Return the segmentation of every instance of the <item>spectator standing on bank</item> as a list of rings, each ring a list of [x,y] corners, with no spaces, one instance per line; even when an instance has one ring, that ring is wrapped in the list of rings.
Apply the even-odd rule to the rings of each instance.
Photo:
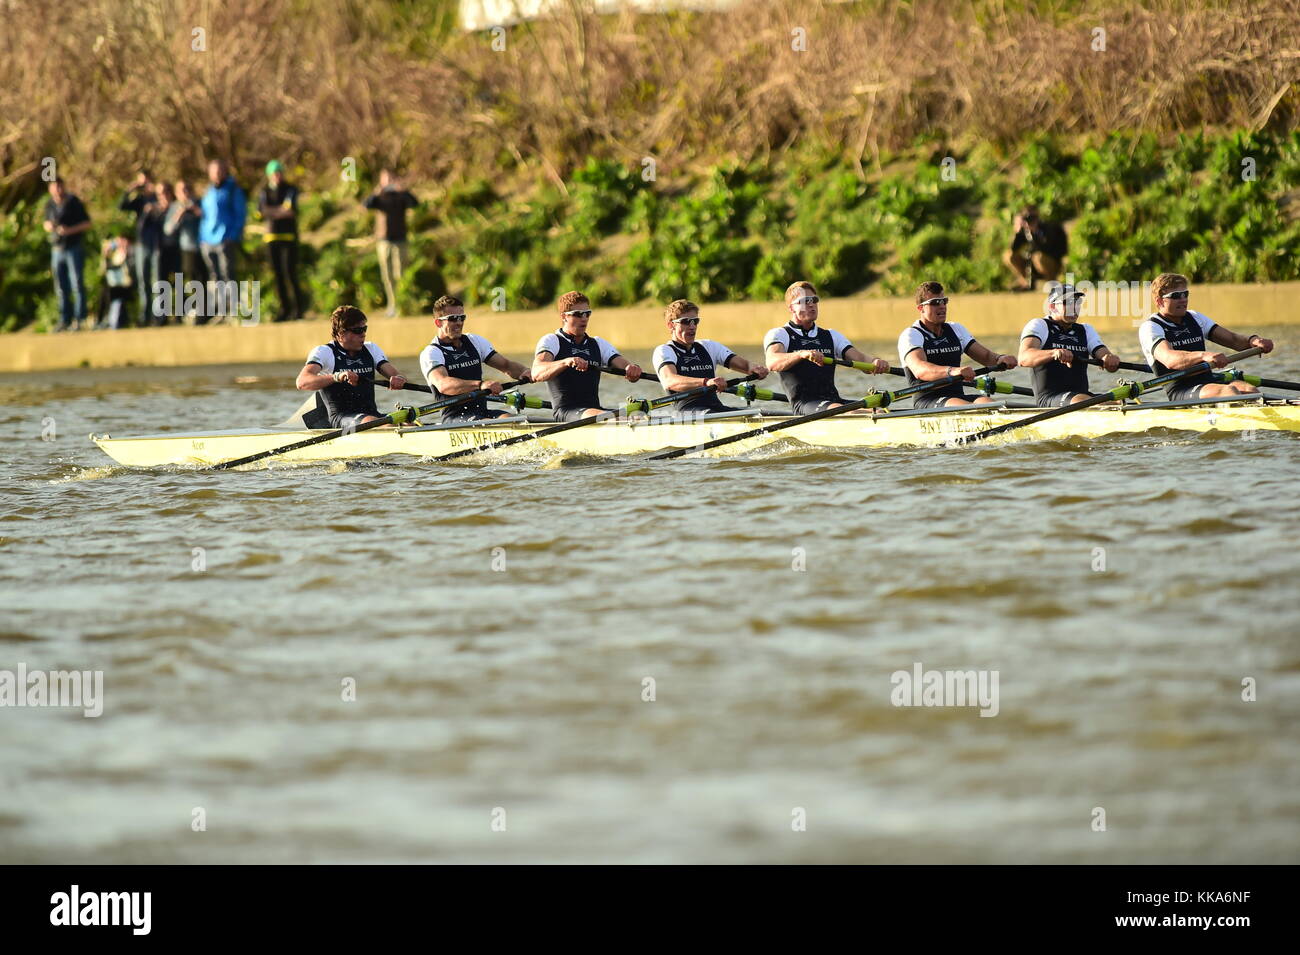
[[[1017,277],[1017,290],[1033,291],[1034,280],[1053,281],[1059,279],[1069,247],[1065,229],[1058,223],[1040,221],[1038,210],[1033,206],[1026,206],[1015,216],[1013,241],[1003,260]]]
[[[102,327],[114,330],[121,328],[132,289],[131,242],[127,236],[121,235],[104,241],[101,256],[101,269],[104,275],[100,296],[99,321]]]
[[[407,257],[407,234],[406,211],[417,206],[417,200],[389,170],[385,169],[379,173],[379,184],[375,191],[363,201],[365,208],[376,211],[376,237],[381,276],[387,300],[387,315],[391,317],[397,315],[396,285],[402,274]]]
[[[206,272],[200,252],[199,233],[201,209],[187,181],[182,179],[175,183],[175,199],[169,207],[164,223],[164,234],[176,237],[180,257],[181,289],[184,296],[184,284],[189,281],[206,282]]]
[[[284,179],[283,166],[279,160],[271,160],[266,167],[267,184],[263,186],[258,198],[258,212],[268,222],[264,239],[275,278],[279,309],[275,322],[301,319],[300,295],[296,278],[298,251],[297,215],[298,189]]]
[[[141,170],[132,184],[124,192],[119,203],[119,210],[134,212],[136,240],[134,244],[135,274],[139,304],[139,320],[141,325],[157,324],[162,318],[151,313],[151,292],[154,281],[159,277],[160,249],[162,236],[161,219],[158,210],[156,188],[150,177],[148,170]]]
[[[244,193],[232,177],[224,160],[212,159],[208,165],[209,186],[201,201],[202,215],[199,230],[200,249],[210,283],[232,283],[237,281],[237,256],[247,215],[247,201]]]
[[[66,190],[63,178],[57,178],[47,186],[50,197],[46,205],[43,224],[52,244],[51,265],[59,311],[59,319],[55,331],[63,331],[79,328],[86,317],[86,308],[84,278],[84,234],[92,224],[81,199]]]
[[[176,204],[174,188],[166,182],[157,185],[157,211],[160,233],[160,247],[158,263],[158,279],[167,283],[169,288],[177,279],[181,264],[181,258],[179,244],[179,235],[174,231],[169,232],[167,227],[172,207]],[[159,320],[163,324],[168,324],[171,305],[165,307]],[[169,302],[173,301],[170,291],[165,299]],[[183,283],[180,288],[183,297]]]

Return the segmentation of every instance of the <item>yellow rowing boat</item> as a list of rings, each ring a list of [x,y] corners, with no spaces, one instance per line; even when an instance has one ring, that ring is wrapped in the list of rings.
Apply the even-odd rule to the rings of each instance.
[[[1055,439],[1094,439],[1108,435],[1141,433],[1163,429],[1175,432],[1221,432],[1300,431],[1300,401],[1256,398],[1230,401],[1217,399],[1174,403],[1130,403],[1092,408],[1018,429],[992,442]],[[954,438],[1034,415],[1043,409],[987,405],[924,411],[885,411],[846,414],[793,427],[776,435],[761,435],[705,452],[717,456],[734,456],[779,440],[794,448],[875,448],[893,446],[941,446]],[[502,449],[496,457],[526,458],[548,450],[595,456],[622,456],[685,448],[787,419],[788,415],[743,411],[691,420],[663,417],[610,420]],[[490,423],[373,429],[276,456],[272,461],[310,462],[404,456],[424,459],[549,428],[550,423],[513,418]],[[250,429],[184,434],[166,433],[120,438],[91,434],[91,439],[117,463],[138,468],[171,465],[210,465],[274,449],[325,432],[281,429]],[[490,453],[462,460],[490,459]]]

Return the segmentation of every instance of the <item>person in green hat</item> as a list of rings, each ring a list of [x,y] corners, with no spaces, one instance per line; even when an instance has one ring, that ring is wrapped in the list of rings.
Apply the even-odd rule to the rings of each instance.
[[[258,212],[267,223],[267,230],[264,237],[275,279],[279,307],[275,321],[302,319],[301,298],[296,277],[298,252],[297,216],[298,189],[285,180],[283,163],[273,158],[266,167],[267,182],[259,194]]]

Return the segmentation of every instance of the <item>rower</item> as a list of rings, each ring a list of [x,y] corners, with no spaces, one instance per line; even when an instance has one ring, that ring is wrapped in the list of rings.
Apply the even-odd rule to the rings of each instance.
[[[785,304],[791,314],[787,324],[770,330],[763,339],[768,369],[778,373],[795,414],[802,415],[839,406],[846,403],[836,390],[834,378],[836,366],[825,361],[827,357],[873,364],[875,374],[883,374],[890,368],[886,359],[869,357],[860,351],[841,333],[817,326],[819,299],[815,288],[810,282],[800,281],[788,286],[785,295]]]
[[[1002,365],[1007,369],[1014,368],[1018,362],[1014,356],[998,354],[980,343],[961,325],[947,322],[948,299],[941,283],[931,281],[920,284],[916,294],[916,307],[921,317],[916,323],[903,331],[898,340],[898,349],[909,386],[922,382],[955,378],[953,383],[918,395],[913,402],[914,409],[972,404],[963,394],[963,383],[975,379],[975,368],[961,365],[963,355],[968,355],[984,366]],[[974,398],[974,403],[990,403],[993,399],[987,395]]]
[[[606,410],[599,405],[600,366],[605,365],[624,372],[628,382],[637,382],[643,370],[619,354],[613,345],[603,339],[588,335],[587,330],[592,311],[588,296],[576,291],[570,291],[561,295],[557,303],[562,323],[557,331],[544,336],[538,341],[531,377],[534,382],[547,382],[551,395],[554,419],[563,422],[602,414]]]
[[[1032,369],[1032,383],[1036,404],[1043,407],[1058,407],[1090,398],[1087,361],[1090,357],[1099,360],[1106,371],[1112,373],[1119,369],[1120,358],[1108,349],[1092,326],[1078,321],[1082,301],[1086,295],[1071,285],[1054,284],[1048,294],[1048,315],[1031,321],[1023,328],[1018,358],[1019,366]]]
[[[465,307],[460,299],[444,294],[434,302],[433,309],[437,335],[419,356],[420,368],[435,396],[446,397],[483,390],[498,396],[502,391],[501,381],[481,379],[484,364],[505,372],[510,378],[526,382],[531,380],[527,367],[502,355],[482,336],[464,333]],[[511,413],[487,408],[487,395],[475,400],[450,406],[442,412],[443,422],[491,419],[509,417]]]
[[[678,299],[668,305],[664,313],[667,326],[671,333],[670,341],[654,349],[652,363],[664,389],[670,393],[686,391],[707,385],[716,391],[679,403],[676,407],[676,415],[702,414],[740,410],[728,407],[716,397],[728,387],[727,380],[716,375],[717,365],[756,376],[760,380],[767,376],[768,368],[749,361],[716,341],[696,338],[700,319],[698,305],[685,299]]]
[[[364,339],[368,326],[366,314],[356,306],[344,305],[335,309],[331,316],[333,340],[314,349],[296,379],[297,390],[316,391],[316,408],[303,417],[308,428],[342,429],[382,417],[375,404],[374,377],[376,370],[387,376],[390,390],[400,390],[406,381],[377,345]]]
[[[1139,343],[1148,363],[1158,376],[1206,361],[1218,369],[1227,365],[1225,354],[1205,350],[1207,340],[1237,351],[1260,346],[1267,353],[1272,351],[1275,343],[1258,335],[1245,336],[1231,331],[1202,314],[1188,309],[1189,281],[1184,275],[1163,272],[1153,281],[1151,291],[1155,312],[1139,328]],[[1213,371],[1182,378],[1166,386],[1166,396],[1172,401],[1258,393],[1255,386],[1243,381],[1215,383]]]

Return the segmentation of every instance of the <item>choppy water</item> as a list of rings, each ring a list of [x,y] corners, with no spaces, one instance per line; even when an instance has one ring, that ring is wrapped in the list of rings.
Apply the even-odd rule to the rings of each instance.
[[[0,857],[8,861],[706,861],[1294,862],[1300,859],[1300,609],[1296,609],[1298,436],[1127,436],[1078,447],[1050,444],[930,451],[898,450],[708,461],[414,465],[393,468],[291,467],[239,473],[133,472],[113,466],[84,436],[270,424],[293,408],[292,367],[64,372],[0,379],[0,668],[103,670],[104,716],[50,708],[0,708]],[[922,666],[998,671],[1000,711],[891,706],[891,673]],[[1300,340],[1281,330],[1286,355],[1259,366],[1275,377],[1300,378]],[[1242,702],[1242,679],[1256,680],[1258,701]],[[1094,807],[1106,810],[1106,832],[1093,831]],[[207,831],[191,831],[196,806],[205,811]],[[44,418],[54,419],[57,440],[40,439]],[[343,680],[356,680],[356,701],[342,700]]]

